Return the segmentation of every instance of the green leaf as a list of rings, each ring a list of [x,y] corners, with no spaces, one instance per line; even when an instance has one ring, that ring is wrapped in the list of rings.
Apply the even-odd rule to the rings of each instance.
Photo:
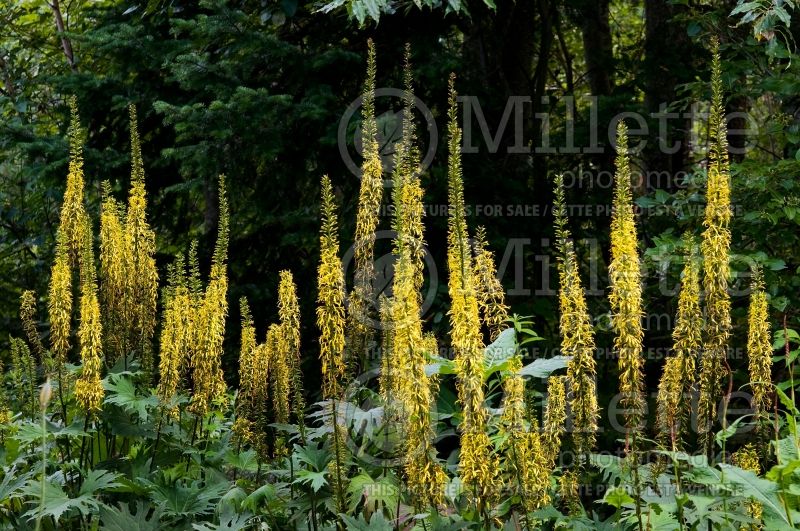
[[[157,506],[162,508],[167,516],[192,517],[200,515],[207,515],[213,513],[216,503],[229,488],[228,482],[222,482],[209,485],[199,480],[189,483],[185,480],[180,480],[170,485],[161,485],[148,482],[151,490],[150,497]]]
[[[325,471],[319,472],[304,469],[297,472],[297,477],[294,481],[295,484],[303,484],[310,485],[315,493],[319,491],[323,487],[328,484]]]
[[[602,501],[613,506],[617,509],[621,509],[625,505],[634,503],[634,499],[622,488],[614,488],[607,491]]]
[[[79,492],[80,495],[92,495],[102,491],[122,486],[117,480],[122,475],[120,474],[100,469],[95,469],[88,472]]]
[[[524,376],[528,376],[545,379],[549,377],[551,373],[566,367],[571,357],[567,356],[555,356],[551,358],[543,358],[537,359],[528,365],[523,367],[518,374]]]
[[[75,510],[86,516],[100,509],[100,504],[94,497],[85,494],[75,498],[70,498],[61,486],[47,480],[44,485],[44,498],[42,502],[42,483],[37,480],[31,480],[26,487],[26,493],[34,498],[35,506],[24,515],[30,519],[37,518],[52,517],[57,523],[62,516]]]
[[[131,513],[131,506],[127,503],[120,503],[117,507],[101,506],[100,511],[100,520],[101,524],[100,528],[106,531],[159,531],[161,528],[160,518],[161,514],[161,510],[142,500],[136,500],[136,511]]]
[[[118,405],[130,413],[136,413],[142,421],[146,421],[148,417],[148,408],[154,408],[158,406],[158,398],[154,395],[143,397],[137,394],[136,387],[132,379],[112,373],[104,380],[104,388],[110,393],[106,395],[105,402]]]
[[[778,486],[774,483],[764,479],[760,478],[752,472],[724,463],[718,465],[725,474],[725,479],[743,488],[739,495],[753,498],[761,503],[765,511],[769,512],[775,517],[789,525],[789,521],[777,496],[778,490]]]

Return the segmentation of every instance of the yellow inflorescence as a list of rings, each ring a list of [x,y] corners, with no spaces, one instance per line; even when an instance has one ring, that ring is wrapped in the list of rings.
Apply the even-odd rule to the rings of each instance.
[[[609,296],[615,333],[614,346],[619,358],[621,405],[628,410],[625,416],[627,430],[632,439],[631,450],[636,450],[636,432],[644,415],[643,368],[642,345],[643,340],[642,319],[642,295],[637,236],[631,193],[631,177],[627,147],[627,128],[621,120],[617,129],[617,151],[614,200],[611,227],[611,261],[609,268],[611,291]]]
[[[59,240],[65,247],[70,257],[71,264],[77,264],[82,252],[84,226],[87,217],[84,204],[83,143],[84,139],[84,132],[81,126],[76,97],[72,97],[69,101],[71,116],[68,132],[70,148],[70,154],[64,199],[60,213],[59,234]]]
[[[80,324],[78,331],[82,372],[75,384],[75,398],[80,407],[90,413],[95,413],[101,409],[104,395],[104,390],[101,379],[101,373],[103,361],[102,338],[102,327],[99,300],[98,300],[91,227],[87,220],[83,227],[83,249],[81,255],[81,276]]]
[[[359,357],[363,356],[371,334],[369,322],[373,302],[374,256],[375,231],[378,225],[383,189],[382,167],[375,115],[375,89],[376,61],[374,44],[369,40],[367,75],[364,88],[362,107],[362,134],[364,161],[362,165],[361,186],[359,196],[354,247],[355,274],[354,285],[348,301],[348,314],[349,324],[348,346],[349,356],[356,356],[351,362],[356,363]]]
[[[160,377],[157,392],[162,405],[166,406],[169,413],[173,415],[177,414],[177,410],[170,405],[180,386],[181,376],[188,364],[190,353],[195,344],[194,340],[195,336],[194,328],[195,310],[198,305],[198,296],[189,291],[185,259],[179,255],[170,271],[168,288],[165,292],[164,309],[161,331],[159,371]]]
[[[596,367],[594,333],[581,282],[576,255],[567,222],[565,194],[563,176],[556,176],[555,199],[556,235],[559,249],[559,305],[560,313],[559,328],[561,336],[561,353],[566,356],[570,356],[567,375],[570,388],[570,404],[573,420],[572,436],[577,454],[585,457],[595,445],[599,412],[596,389]]]
[[[30,290],[25,290],[20,297],[20,309],[19,314],[23,329],[29,342],[46,372],[52,371],[52,361],[50,357],[50,353],[45,349],[38,332],[36,322],[37,305],[35,293]]]
[[[768,305],[760,270],[757,270],[753,278],[748,317],[748,329],[747,350],[748,354],[750,383],[753,395],[752,406],[757,417],[769,411],[772,388],[771,368],[772,362],[772,343],[770,330]]]
[[[271,369],[270,374],[272,386],[272,392],[273,406],[276,422],[285,424],[289,422],[289,414],[290,374],[288,361],[286,358],[285,340],[280,326],[276,324],[269,325],[266,340],[266,347],[270,356],[269,364]]]
[[[252,399],[253,393],[253,388],[258,385],[256,380],[255,355],[257,347],[256,335],[252,317],[247,299],[243,296],[240,300],[241,324],[241,341],[239,361],[239,394],[237,406],[239,415],[244,417],[248,417],[252,411],[253,405]]]
[[[195,343],[190,361],[194,385],[190,407],[193,412],[199,415],[204,415],[212,402],[225,400],[226,388],[221,366],[222,347],[227,313],[227,249],[229,233],[229,215],[224,176],[220,176],[219,191],[219,223],[217,240],[213,257],[209,282],[194,319],[194,339]]]
[[[130,321],[126,320],[128,302],[127,297],[127,254],[125,241],[124,214],[120,205],[111,195],[109,183],[103,182],[104,193],[101,206],[100,225],[100,296],[105,316],[106,348],[109,359],[114,360],[127,352],[126,329]]]
[[[407,48],[405,68],[405,105],[403,113],[403,134],[396,151],[394,174],[394,226],[397,233],[394,244],[396,260],[393,284],[393,299],[384,303],[385,323],[391,338],[391,357],[386,356],[383,364],[382,389],[385,397],[397,400],[405,453],[405,471],[408,488],[419,502],[437,504],[443,500],[444,488],[447,478],[443,468],[436,458],[431,410],[435,392],[435,381],[424,373],[431,349],[436,349],[435,340],[424,336],[420,312],[424,246],[423,223],[424,207],[422,202],[423,192],[418,178],[419,162],[414,144],[415,136],[412,114],[413,99],[410,65]],[[390,379],[391,393],[385,388]]]
[[[73,96],[70,100],[71,119],[68,132],[70,148],[70,154],[66,186],[56,238],[57,242],[54,261],[51,271],[48,308],[49,318],[51,325],[51,349],[60,367],[67,361],[70,348],[71,321],[73,300],[72,295],[72,279],[73,267],[80,269],[80,262],[84,245],[84,232],[88,223],[88,219],[84,205],[83,144],[83,135],[76,100]]]
[[[463,411],[463,419],[461,425],[461,448],[459,468],[462,481],[480,510],[490,503],[498,483],[498,464],[486,432],[487,414],[484,403],[485,398],[483,384],[483,342],[481,336],[479,310],[473,275],[465,215],[461,160],[461,131],[458,125],[455,80],[453,75],[450,80],[449,117],[449,154],[448,177],[449,198],[448,247],[447,257],[449,274],[451,341],[456,359],[458,397]]]
[[[731,325],[728,281],[730,272],[729,255],[731,236],[729,225],[731,215],[730,204],[729,164],[727,150],[727,131],[725,122],[721,73],[721,61],[717,42],[715,42],[712,66],[712,102],[709,117],[709,128],[710,142],[704,226],[701,248],[703,256],[703,285],[705,293],[706,315],[699,387],[700,393],[698,404],[698,429],[706,447],[710,449],[712,442],[711,429],[717,410],[717,402],[721,394],[720,381],[725,372],[724,363],[726,358]]]
[[[152,340],[156,323],[156,309],[158,293],[158,274],[155,261],[155,236],[147,221],[146,214],[147,201],[146,197],[144,173],[135,107],[131,106],[129,110],[130,116],[131,152],[131,184],[124,230],[126,273],[125,279],[126,303],[123,315],[130,328],[132,345],[140,354],[143,368],[147,374],[153,369]]]
[[[483,322],[489,330],[491,339],[496,339],[502,330],[507,327],[506,322],[508,315],[508,308],[505,304],[505,295],[502,285],[497,277],[493,253],[489,250],[484,227],[478,227],[475,239],[475,253],[473,266],[476,285],[478,302]]]
[[[292,412],[302,431],[304,425],[305,401],[302,380],[300,344],[300,313],[295,284],[291,271],[285,270],[280,272],[280,276],[278,296],[278,304],[282,343],[285,349],[284,354],[287,359],[290,379],[292,402]]]
[[[547,491],[551,471],[548,467],[543,449],[537,422],[533,418],[530,429],[525,428],[525,379],[517,373],[523,367],[520,357],[516,356],[509,361],[508,372],[503,381],[504,396],[501,423],[501,432],[505,438],[503,447],[507,487],[511,490],[519,492],[525,511],[533,511],[549,502],[549,496]]]
[[[673,450],[680,448],[682,436],[685,432],[691,411],[691,398],[695,390],[696,374],[696,364],[701,346],[701,335],[703,320],[700,303],[699,267],[694,251],[694,239],[688,236],[686,243],[689,253],[684,266],[675,327],[673,331],[673,355],[666,360],[658,390],[657,401],[657,426],[659,430],[659,439],[663,441],[669,439]]]
[[[547,406],[544,414],[542,440],[542,451],[544,455],[546,464],[548,469],[552,469],[560,449],[562,436],[565,431],[566,411],[566,406],[565,385],[564,378],[560,376],[552,376],[548,378],[547,399]]]
[[[320,359],[323,378],[323,397],[331,398],[340,396],[345,370],[344,358],[345,336],[345,308],[344,304],[345,290],[344,274],[339,255],[338,221],[331,182],[328,176],[323,176],[321,186],[322,205],[321,210],[322,225],[320,235],[320,260],[318,268],[318,290],[317,325],[320,331]]]

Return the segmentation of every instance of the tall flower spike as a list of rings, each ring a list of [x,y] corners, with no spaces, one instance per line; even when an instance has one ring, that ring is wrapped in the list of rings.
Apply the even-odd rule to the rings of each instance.
[[[11,365],[10,377],[18,400],[24,413],[33,418],[38,411],[38,405],[36,389],[36,364],[28,346],[22,339],[10,337]],[[8,402],[4,390],[0,390],[0,398],[4,399],[0,407],[0,419],[4,418],[3,413],[10,413],[4,406]],[[3,374],[2,366],[0,362],[0,374]],[[5,422],[11,419],[6,417]]]
[[[643,340],[642,319],[642,295],[637,236],[631,193],[631,177],[627,147],[627,126],[620,120],[617,130],[617,151],[614,200],[611,227],[611,262],[609,268],[611,291],[609,296],[612,313],[612,321],[615,332],[614,346],[619,358],[621,404],[626,409],[625,422],[629,440],[625,445],[635,453],[637,449],[637,431],[644,415],[645,401],[644,397],[642,344]]]
[[[72,306],[72,266],[78,266],[84,246],[83,233],[87,220],[84,203],[83,146],[84,137],[79,115],[76,97],[71,97],[69,101],[70,111],[70,124],[68,130],[70,152],[66,184],[63,203],[61,208],[59,225],[56,235],[56,246],[55,257],[51,272],[48,307],[49,319],[51,326],[51,348],[60,367],[66,362],[70,348],[70,341]]]
[[[378,225],[383,189],[382,168],[377,135],[377,123],[375,117],[375,85],[376,67],[375,48],[371,39],[368,43],[368,54],[367,75],[364,88],[362,110],[362,140],[364,148],[364,160],[361,170],[361,186],[359,196],[354,247],[355,275],[353,289],[348,300],[348,356],[352,358],[349,362],[355,364],[363,362],[372,332],[369,322],[374,309],[373,281],[375,276],[374,255],[375,231]]]
[[[100,220],[100,297],[105,320],[105,346],[109,359],[114,361],[127,353],[128,348],[126,335],[126,330],[130,321],[128,313],[132,303],[128,298],[127,285],[130,281],[128,277],[124,221],[124,217],[120,204],[112,197],[109,183],[104,180]]]
[[[705,215],[701,247],[703,256],[703,284],[706,306],[706,315],[699,387],[698,414],[698,432],[707,452],[712,448],[712,426],[717,410],[717,402],[721,394],[720,383],[725,372],[724,363],[726,358],[731,325],[728,281],[730,272],[729,255],[731,236],[729,228],[730,216],[730,176],[727,149],[727,131],[725,122],[719,44],[716,40],[713,46],[712,79],[712,99],[709,121],[710,140]]]
[[[272,391],[272,402],[275,422],[281,424],[288,424],[290,412],[289,399],[291,384],[289,362],[286,356],[286,343],[281,325],[271,324],[268,329],[265,346],[269,354],[269,375]],[[280,456],[285,450],[285,443],[281,440],[276,441],[276,454]]]
[[[279,291],[278,296],[280,325],[282,330],[281,334],[285,342],[286,350],[285,354],[287,358],[290,374],[292,402],[292,412],[300,428],[301,436],[304,436],[305,410],[305,401],[302,378],[300,342],[300,312],[295,283],[291,271],[285,270],[280,272]]]
[[[344,356],[345,338],[345,310],[344,301],[345,285],[343,269],[339,256],[338,220],[332,186],[329,177],[324,175],[321,182],[321,200],[320,262],[318,268],[318,292],[317,325],[320,330],[320,357],[323,379],[322,397],[331,401],[331,417],[333,439],[332,446],[334,457],[329,465],[337,507],[340,512],[346,512],[345,493],[347,470],[346,463],[347,449],[344,443],[346,435],[337,418],[337,399],[341,396],[343,379],[345,372]]]
[[[508,317],[508,308],[505,304],[505,294],[501,283],[497,276],[493,253],[489,250],[486,238],[485,228],[481,226],[477,228],[474,245],[474,262],[473,266],[477,292],[478,302],[483,322],[489,330],[491,339],[494,340],[506,326],[505,322]]]
[[[486,430],[487,414],[484,403],[485,397],[483,385],[483,346],[478,305],[472,270],[464,202],[461,159],[461,130],[458,124],[455,76],[451,74],[449,92],[449,139],[448,188],[449,204],[447,257],[449,273],[448,285],[451,304],[449,312],[451,328],[451,341],[455,354],[458,397],[463,410],[463,419],[461,425],[461,448],[459,468],[462,482],[471,494],[480,512],[490,504],[496,489],[498,465]]]
[[[672,450],[681,448],[681,439],[688,424],[691,411],[691,398],[695,392],[696,364],[700,350],[703,318],[700,306],[699,267],[695,251],[695,241],[691,236],[687,236],[686,243],[688,254],[683,270],[675,327],[673,331],[673,355],[667,359],[659,386],[657,401],[657,426],[659,430],[659,439],[663,442],[670,438]]]
[[[239,370],[240,390],[238,403],[240,415],[247,417],[251,408],[252,390],[257,385],[255,379],[255,353],[257,346],[255,329],[248,302],[246,297],[242,297],[240,301],[241,323],[241,342],[239,362]]]
[[[340,396],[345,371],[344,358],[345,337],[344,333],[345,323],[345,311],[344,300],[345,286],[343,269],[339,254],[338,220],[332,186],[329,177],[324,175],[321,184],[321,215],[322,223],[320,235],[320,262],[318,268],[318,291],[317,324],[320,331],[320,359],[323,377],[323,397],[328,399]]]
[[[131,186],[129,194],[124,236],[127,262],[126,281],[127,315],[131,330],[131,341],[141,357],[142,367],[147,374],[153,369],[152,340],[156,323],[156,310],[158,291],[158,274],[155,261],[155,235],[147,222],[146,211],[147,204],[145,186],[145,181],[136,110],[132,104],[129,108],[130,118],[131,153]]]
[[[31,290],[25,290],[20,298],[20,306],[19,315],[28,341],[39,359],[39,361],[46,372],[52,371],[52,360],[49,353],[45,348],[42,342],[37,328],[36,321],[37,306],[35,293]]]
[[[83,228],[83,248],[80,259],[81,267],[81,283],[80,322],[78,333],[82,371],[75,385],[75,398],[80,407],[91,414],[97,413],[101,409],[104,395],[104,390],[101,379],[101,373],[103,361],[102,338],[102,327],[99,300],[98,299],[91,226],[86,218]]]
[[[748,331],[747,348],[749,364],[749,373],[753,397],[752,404],[756,417],[762,417],[770,408],[772,380],[771,376],[772,354],[772,346],[767,298],[764,289],[762,273],[760,269],[756,267],[752,282],[748,318]]]
[[[569,385],[570,405],[573,421],[572,436],[576,452],[580,456],[587,456],[595,445],[599,412],[596,387],[596,369],[594,333],[583,290],[577,262],[577,258],[568,225],[563,175],[555,178],[555,217],[556,235],[558,250],[559,296],[561,348],[562,354],[570,357],[567,373],[567,377]]]
[[[216,400],[221,401],[225,399],[226,387],[221,366],[221,360],[227,312],[227,251],[229,232],[229,211],[224,176],[220,176],[219,187],[219,222],[217,240],[212,261],[210,279],[196,316],[195,337],[195,351],[192,356],[194,389],[192,395],[191,410],[201,416],[207,412],[210,404]]]
[[[423,193],[419,180],[414,143],[415,137],[414,125],[411,114],[413,97],[409,51],[406,47],[403,133],[396,156],[394,175],[395,227],[397,234],[395,241],[396,262],[393,289],[393,300],[388,308],[391,315],[389,324],[392,328],[392,356],[385,367],[391,371],[404,422],[401,427],[404,443],[406,480],[410,491],[420,503],[439,504],[443,499],[444,488],[447,478],[443,468],[437,460],[434,442],[434,428],[431,410],[434,398],[433,381],[424,371],[428,360],[426,352],[435,347],[424,335],[420,313],[424,243],[422,218],[424,214]]]
[[[189,291],[187,284],[186,263],[183,255],[178,255],[174,263],[170,268],[168,278],[168,284],[164,291],[163,303],[164,309],[161,329],[159,371],[160,378],[157,391],[161,405],[173,416],[178,413],[171,403],[180,386],[181,375],[189,360],[189,351],[193,344],[194,330],[193,320],[195,316],[196,304]]]
[[[84,140],[84,132],[81,126],[77,103],[77,99],[73,96],[69,100],[71,118],[68,133],[70,148],[70,154],[65,193],[60,215],[60,220],[58,232],[69,254],[71,263],[76,265],[82,252],[83,240],[82,232],[86,216],[84,204],[83,144]]]

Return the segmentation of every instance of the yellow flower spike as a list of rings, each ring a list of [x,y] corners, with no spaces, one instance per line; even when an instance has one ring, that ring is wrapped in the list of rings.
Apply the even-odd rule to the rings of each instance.
[[[554,207],[557,244],[559,251],[558,262],[559,284],[559,304],[560,314],[559,327],[561,338],[561,355],[570,356],[567,373],[569,388],[570,406],[573,419],[572,437],[576,451],[582,462],[595,446],[599,412],[596,387],[596,369],[594,332],[583,290],[574,246],[568,226],[563,176],[559,175],[555,181],[555,200]]]
[[[449,91],[449,140],[448,187],[449,205],[447,258],[449,274],[448,284],[451,306],[449,312],[451,328],[451,341],[455,354],[458,396],[463,412],[461,427],[461,450],[459,468],[462,481],[480,512],[490,506],[498,485],[497,472],[499,468],[486,430],[487,416],[483,383],[483,343],[481,335],[479,310],[472,270],[463,193],[461,157],[461,133],[457,117],[457,94],[455,88],[455,76],[451,75]]]
[[[565,431],[566,411],[565,378],[560,376],[552,376],[548,378],[547,396],[547,405],[544,414],[543,425],[542,444],[545,463],[548,469],[552,470],[561,447],[561,442],[562,436]]]
[[[345,495],[347,476],[346,458],[348,453],[345,443],[346,434],[337,417],[337,399],[341,397],[345,370],[344,354],[346,313],[344,304],[345,290],[344,274],[339,254],[338,220],[332,186],[329,177],[324,175],[321,182],[321,201],[320,261],[318,267],[318,288],[317,325],[320,330],[320,357],[323,379],[322,396],[331,402],[334,458],[329,465],[338,512],[346,512]]]
[[[212,401],[225,401],[227,387],[224,380],[221,365],[221,360],[227,312],[227,250],[229,234],[229,211],[224,176],[220,176],[219,187],[219,219],[218,234],[212,261],[210,280],[203,296],[199,303],[199,307],[193,320],[193,350],[191,358],[193,382],[194,386],[190,408],[194,413],[201,416],[206,414]]]
[[[698,414],[698,430],[705,449],[710,452],[713,442],[713,424],[717,414],[717,403],[721,394],[720,382],[726,371],[724,364],[726,359],[731,326],[728,280],[730,275],[729,256],[731,237],[729,226],[731,214],[730,207],[730,175],[727,148],[727,131],[725,122],[719,46],[716,40],[713,46],[712,79],[712,99],[709,121],[710,140],[704,227],[701,246],[703,257],[703,286],[705,294],[706,315],[699,387]]]
[[[146,212],[147,204],[144,173],[136,110],[132,104],[129,108],[130,120],[131,152],[131,187],[129,193],[124,235],[126,257],[126,297],[125,316],[131,331],[131,340],[141,356],[143,370],[149,374],[153,369],[152,343],[156,322],[156,310],[158,294],[158,274],[155,261],[155,235],[147,221]]]
[[[362,362],[372,334],[369,322],[373,304],[374,256],[375,230],[378,226],[383,190],[382,166],[377,135],[377,124],[375,116],[375,91],[376,59],[374,43],[369,39],[367,72],[363,95],[362,112],[362,136],[364,160],[361,170],[361,183],[358,205],[354,249],[355,273],[354,286],[348,300],[348,350],[349,362],[355,364]]]
[[[753,396],[752,405],[757,418],[762,418],[769,409],[771,404],[772,384],[771,372],[772,360],[772,345],[767,297],[764,288],[763,279],[761,270],[757,268],[754,273],[752,282],[748,318],[748,337],[747,341],[748,365],[751,387]]]
[[[83,240],[83,225],[87,216],[84,205],[84,193],[83,154],[84,131],[81,126],[77,104],[77,100],[74,96],[69,99],[70,113],[70,124],[68,130],[70,149],[70,154],[64,199],[60,213],[60,221],[58,231],[60,241],[65,246],[70,258],[70,263],[76,265],[82,252]]]
[[[397,385],[396,362],[393,348],[394,336],[394,331],[392,299],[382,295],[380,299],[379,305],[381,329],[381,370],[379,380],[379,390],[382,402],[387,410],[387,419],[390,415],[389,410],[393,408],[393,403],[397,398]]]
[[[37,306],[35,293],[31,290],[25,290],[20,297],[20,304],[19,315],[27,338],[35,353],[38,357],[40,362],[46,371],[52,370],[52,361],[41,340],[36,323]]]
[[[322,225],[320,235],[320,260],[318,268],[318,290],[317,325],[320,330],[320,357],[323,379],[323,397],[328,399],[339,397],[342,391],[342,385],[345,372],[344,354],[345,342],[345,308],[344,304],[345,288],[344,274],[339,254],[338,220],[332,186],[327,175],[322,177],[321,188],[322,205],[321,210]]]
[[[691,412],[691,398],[695,392],[696,372],[696,364],[701,347],[703,319],[700,302],[699,266],[697,258],[694,252],[695,242],[691,236],[686,237],[686,246],[689,251],[683,270],[675,326],[673,332],[673,355],[666,359],[657,397],[657,424],[660,443],[670,439],[672,450],[681,449],[681,439],[688,425]]]
[[[127,353],[128,347],[126,335],[126,329],[130,321],[127,315],[131,302],[127,297],[128,270],[123,213],[120,205],[111,195],[110,184],[104,180],[100,220],[100,297],[105,317],[106,342],[105,344],[108,357],[114,362]]]
[[[478,302],[483,322],[488,329],[492,340],[496,339],[502,330],[507,327],[506,321],[508,317],[508,308],[505,304],[505,293],[497,275],[493,253],[489,250],[486,238],[485,228],[481,226],[477,228],[474,246],[475,252],[473,267],[476,285]]]
[[[301,437],[304,437],[305,410],[306,406],[303,387],[302,378],[300,343],[300,313],[295,284],[291,271],[285,270],[280,272],[280,276],[278,296],[279,316],[282,336],[286,348],[285,353],[288,363],[290,374],[292,405],[292,412],[300,429]]]
[[[614,347],[618,355],[621,401],[622,407],[626,409],[625,423],[630,441],[626,445],[628,451],[637,452],[637,431],[644,416],[645,400],[644,396],[642,347],[643,333],[641,320],[643,314],[641,280],[637,235],[631,193],[631,177],[627,147],[627,126],[620,120],[617,130],[617,152],[614,199],[611,226],[611,261],[609,268],[611,291],[609,297],[612,313],[612,322],[615,332]]]
[[[247,298],[243,296],[240,300],[241,326],[241,343],[239,361],[239,387],[240,389],[237,406],[239,416],[247,417],[251,416],[253,404],[252,402],[253,394],[253,390],[258,384],[255,378],[255,355],[257,346],[255,329]]]
[[[548,501],[546,485],[549,481],[550,472],[544,461],[538,425],[532,426],[529,432],[526,428],[525,423],[526,410],[525,405],[525,380],[518,373],[523,365],[520,356],[516,356],[509,361],[508,374],[503,377],[503,412],[501,418],[501,431],[505,438],[503,446],[504,466],[506,485],[509,490],[518,492],[522,500],[522,504],[527,511],[534,511]]]
[[[104,390],[101,379],[101,373],[103,361],[102,338],[102,327],[99,300],[98,300],[91,227],[87,219],[84,223],[82,229],[83,246],[80,259],[81,267],[80,279],[81,283],[80,322],[78,333],[82,371],[75,384],[75,398],[80,407],[90,414],[95,414],[102,409]]]
[[[285,355],[285,339],[280,325],[272,324],[268,329],[266,341],[266,347],[269,354],[270,377],[272,389],[273,412],[277,423],[285,424],[289,422],[290,409],[289,408],[290,380],[289,363]]]
[[[35,361],[27,344],[21,339],[10,337],[10,343],[11,365],[10,376],[19,401],[26,406],[24,410],[31,417],[35,416],[37,412],[36,387],[37,379]],[[0,390],[0,397],[3,401],[0,405],[0,415],[11,412],[3,407],[7,402],[4,390]],[[0,374],[3,374],[1,362],[0,364]]]
[[[406,483],[418,503],[436,505],[443,501],[447,477],[441,464],[437,461],[434,443],[434,428],[431,413],[436,386],[435,379],[425,374],[425,367],[436,348],[435,339],[424,335],[421,317],[421,296],[423,261],[425,249],[423,219],[424,214],[423,191],[420,184],[418,155],[415,145],[415,129],[413,119],[413,92],[410,59],[410,48],[406,47],[403,123],[403,133],[395,155],[393,200],[395,205],[393,225],[397,233],[394,243],[394,252],[396,259],[391,301],[385,300],[382,307],[386,328],[390,328],[391,355],[384,355],[382,382],[384,397],[396,400],[404,443]],[[386,390],[387,384],[392,386],[392,393]]]
[[[161,330],[159,372],[160,378],[157,391],[161,404],[165,406],[171,402],[179,388],[182,372],[187,364],[190,346],[193,342],[193,326],[192,322],[195,306],[187,286],[186,265],[183,255],[179,255],[171,267],[164,299],[164,312]],[[168,412],[172,415],[177,414],[177,410],[169,407]]]

